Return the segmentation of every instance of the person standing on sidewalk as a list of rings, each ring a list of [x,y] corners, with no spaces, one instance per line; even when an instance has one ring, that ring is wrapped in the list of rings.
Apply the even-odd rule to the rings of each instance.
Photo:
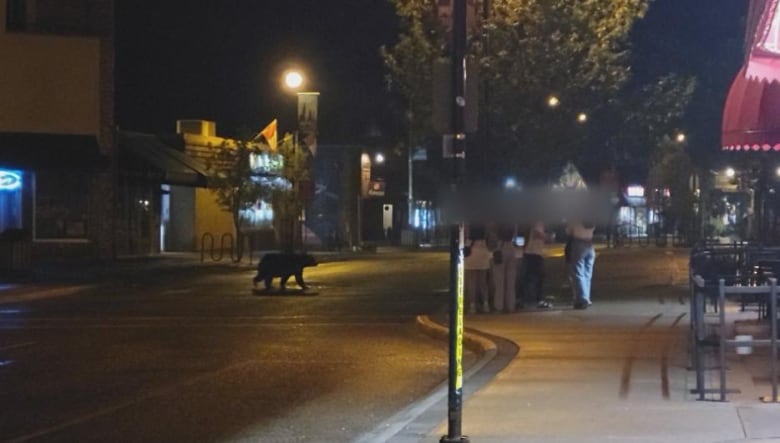
[[[464,271],[465,294],[467,309],[469,314],[475,314],[477,311],[478,302],[482,307],[483,312],[490,313],[488,282],[488,272],[490,267],[491,257],[491,253],[487,246],[484,229],[480,227],[474,227],[470,229],[469,239],[466,243],[469,252],[464,259]]]
[[[498,312],[503,312],[507,313],[514,312],[516,308],[515,297],[516,299],[515,288],[517,267],[517,263],[515,247],[513,242],[514,234],[514,227],[500,226],[498,229],[498,245],[493,251],[491,269],[494,285],[494,309]]]
[[[544,260],[543,256],[546,236],[543,223],[536,223],[530,231],[525,242],[523,258],[522,292],[524,301],[534,299],[538,308],[549,308],[553,306],[545,298],[543,292],[544,270]]]
[[[570,250],[568,256],[568,265],[570,281],[572,285],[574,296],[574,309],[585,309],[592,304],[591,299],[591,285],[595,255],[595,251],[593,245],[593,233],[595,229],[594,225],[575,220],[568,224],[567,231],[571,241]]]

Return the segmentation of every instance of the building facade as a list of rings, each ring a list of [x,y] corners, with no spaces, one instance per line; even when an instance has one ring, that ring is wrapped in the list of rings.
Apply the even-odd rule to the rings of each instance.
[[[0,232],[21,231],[31,243],[33,259],[50,260],[69,258],[109,258],[116,255],[114,240],[117,230],[113,219],[116,184],[116,146],[114,130],[114,0],[0,0],[0,57],[4,62],[0,81],[0,144],[0,173],[6,186],[0,186]]]

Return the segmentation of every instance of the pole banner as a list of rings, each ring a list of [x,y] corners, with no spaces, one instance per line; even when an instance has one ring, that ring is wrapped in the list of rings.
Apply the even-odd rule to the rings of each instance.
[[[315,92],[298,93],[298,116],[299,138],[310,150],[312,156],[316,156],[317,147],[318,123],[318,99],[319,93]]]

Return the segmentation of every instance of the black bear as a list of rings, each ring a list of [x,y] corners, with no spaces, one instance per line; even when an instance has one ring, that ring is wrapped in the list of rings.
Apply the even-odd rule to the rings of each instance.
[[[279,276],[281,289],[285,291],[287,280],[294,275],[297,284],[303,289],[307,289],[303,277],[303,268],[308,267],[317,266],[317,263],[313,256],[307,254],[285,253],[269,253],[264,255],[258,265],[257,274],[253,279],[253,283],[256,288],[258,282],[264,281],[266,289],[270,289],[274,278]]]

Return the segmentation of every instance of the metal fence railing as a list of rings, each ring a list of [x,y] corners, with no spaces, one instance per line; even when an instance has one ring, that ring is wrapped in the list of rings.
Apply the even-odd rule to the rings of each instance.
[[[764,397],[773,402],[777,401],[778,381],[777,354],[778,350],[777,277],[780,273],[780,249],[742,243],[726,244],[702,244],[692,249],[689,266],[691,327],[689,341],[692,368],[696,374],[696,385],[694,390],[700,401],[716,395],[719,401],[726,401],[728,394],[740,391],[730,388],[727,378],[727,356],[730,351],[743,352],[747,349],[769,347],[769,352],[765,361],[770,371],[771,396]],[[758,338],[736,334],[734,311],[738,305],[740,313],[746,311],[749,306],[757,306],[758,322],[769,322],[769,338]]]

